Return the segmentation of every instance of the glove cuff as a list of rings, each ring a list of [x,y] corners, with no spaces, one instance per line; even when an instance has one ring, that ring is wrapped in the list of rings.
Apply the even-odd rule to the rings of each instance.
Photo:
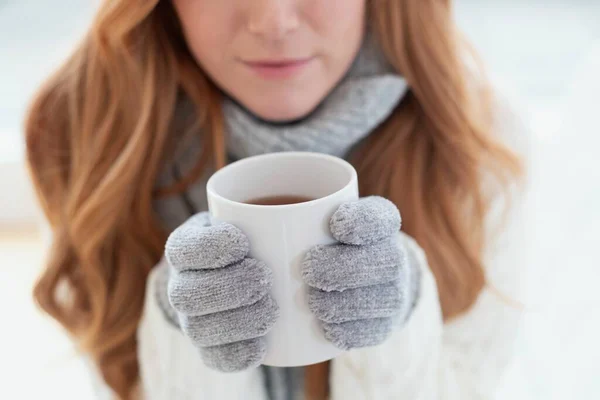
[[[175,309],[171,305],[168,296],[168,284],[170,272],[170,269],[167,262],[163,262],[161,261],[157,267],[155,273],[156,273],[155,284],[152,289],[154,298],[162,312],[167,322],[179,329],[180,327],[178,315]]]
[[[420,297],[421,277],[422,273],[417,256],[413,247],[403,239],[405,238],[401,236],[400,239],[400,245],[405,249],[406,259],[406,267],[403,272],[404,276],[402,281],[407,282],[404,288],[405,297],[407,300],[400,314],[400,323],[403,324],[407,322],[417,304]]]

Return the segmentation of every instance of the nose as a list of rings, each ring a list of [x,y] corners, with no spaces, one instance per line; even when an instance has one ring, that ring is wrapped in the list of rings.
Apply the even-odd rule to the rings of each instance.
[[[280,40],[297,29],[300,22],[295,0],[246,0],[249,4],[247,24],[248,31],[265,39],[277,41]]]

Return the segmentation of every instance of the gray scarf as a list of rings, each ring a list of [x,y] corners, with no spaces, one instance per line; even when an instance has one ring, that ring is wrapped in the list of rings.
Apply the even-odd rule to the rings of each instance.
[[[350,149],[364,138],[389,116],[407,91],[407,85],[404,79],[393,71],[382,56],[374,41],[366,39],[348,73],[317,109],[299,123],[289,124],[271,124],[255,117],[230,99],[225,99],[223,106],[227,136],[227,146],[230,157],[234,159],[278,151],[314,151],[344,157]],[[194,119],[194,108],[190,101],[184,101],[178,107],[173,137],[178,139],[176,156],[161,172],[157,180],[157,187],[167,186],[187,175],[197,162],[201,148],[200,137],[195,128],[183,133],[178,127],[189,126]],[[183,223],[191,214],[207,210],[205,187],[206,180],[212,171],[207,171],[206,175],[195,183],[182,195],[160,199],[155,202],[155,208],[166,226],[170,231]]]

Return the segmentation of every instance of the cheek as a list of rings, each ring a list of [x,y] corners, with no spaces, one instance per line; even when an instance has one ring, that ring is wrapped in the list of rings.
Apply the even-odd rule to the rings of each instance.
[[[309,4],[305,7],[307,19],[320,34],[325,37],[332,40],[355,38],[364,25],[365,18],[366,0],[330,0],[326,1],[320,0],[309,0]],[[343,45],[349,40],[338,42],[338,45]]]
[[[313,7],[307,9],[306,17],[313,29],[317,32],[319,40],[322,43],[325,55],[324,60],[326,64],[326,78],[329,84],[335,84],[335,80],[341,78],[350,66],[359,50],[364,35],[366,18],[365,14],[366,0],[331,0],[325,1],[309,0]]]
[[[210,70],[217,68],[219,64],[223,62],[227,49],[234,35],[236,15],[235,10],[220,1],[206,0],[173,0],[184,33],[187,44],[196,60],[204,68]]]

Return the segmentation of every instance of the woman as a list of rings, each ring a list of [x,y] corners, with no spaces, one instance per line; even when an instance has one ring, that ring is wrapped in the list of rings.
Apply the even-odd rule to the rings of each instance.
[[[188,0],[106,0],[83,42],[62,68],[42,88],[30,110],[26,128],[28,158],[37,193],[53,231],[53,243],[47,267],[35,288],[34,296],[43,309],[62,324],[91,359],[105,386],[121,399],[255,399],[329,396],[334,399],[454,399],[487,398],[493,393],[509,358],[521,309],[514,304],[523,263],[522,245],[519,185],[523,176],[521,126],[502,104],[489,96],[482,76],[474,66],[452,20],[450,2],[427,0],[230,1]],[[372,297],[370,304],[392,304],[384,311],[366,307],[331,322],[325,317],[339,308],[339,302],[317,314],[329,340],[348,351],[328,364],[292,369],[258,367],[264,354],[263,337],[277,317],[276,304],[243,303],[240,298],[210,310],[181,271],[200,275],[202,267],[227,272],[245,260],[246,250],[221,246],[217,258],[205,244],[228,233],[243,242],[243,233],[230,226],[212,226],[206,221],[205,178],[229,161],[256,154],[287,150],[311,150],[347,157],[358,169],[363,199],[340,210],[360,232],[384,232],[372,241],[399,243],[383,250],[398,275],[386,282],[374,271],[358,286]],[[261,330],[240,327],[239,319],[211,319],[220,333],[236,329],[234,336],[220,334],[207,341],[205,327],[192,312],[212,316],[260,304]],[[332,220],[332,232],[342,243],[328,255],[343,267],[366,267],[348,253],[352,239]],[[348,285],[330,292],[309,276],[323,272],[323,257],[305,264],[307,284],[330,303],[332,293],[353,294]],[[261,285],[252,288],[268,303],[267,278]],[[359,222],[359,213],[373,216],[366,225]],[[402,233],[398,234],[400,220],[396,205],[403,215]],[[186,230],[193,234],[186,243]]]

